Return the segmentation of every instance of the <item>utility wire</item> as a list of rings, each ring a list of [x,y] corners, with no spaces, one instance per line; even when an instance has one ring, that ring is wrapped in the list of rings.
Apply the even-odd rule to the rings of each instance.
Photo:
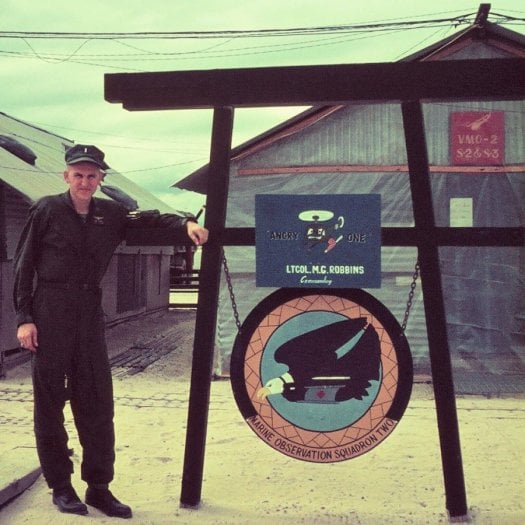
[[[56,40],[60,39],[103,40],[126,40],[138,39],[142,40],[161,39],[189,39],[236,38],[240,37],[247,38],[275,37],[305,35],[340,32],[344,33],[364,31],[369,32],[379,30],[398,28],[420,28],[427,25],[444,24],[452,24],[457,25],[474,22],[477,12],[472,12],[451,17],[428,19],[394,20],[381,22],[289,28],[278,28],[247,30],[178,31],[162,32],[62,32],[40,31],[0,31],[0,38],[14,38],[51,39]],[[517,22],[525,22],[525,17],[517,17],[500,13],[491,12],[492,23]]]
[[[202,31],[148,32],[110,32],[106,33],[74,32],[52,32],[0,31],[0,39],[19,39],[29,48],[30,52],[6,50],[0,50],[0,56],[12,58],[37,58],[46,62],[56,64],[67,62],[96,66],[109,67],[132,71],[140,71],[140,69],[122,66],[126,62],[137,62],[141,60],[156,61],[229,58],[239,56],[274,53],[282,51],[291,51],[337,44],[363,38],[370,38],[378,34],[426,28],[454,27],[475,22],[476,12],[456,16],[428,19],[390,20],[381,22],[275,29]],[[220,38],[224,41],[199,50],[173,51],[147,50],[128,42],[131,40],[216,39]],[[83,39],[82,43],[71,52],[65,53],[56,53],[39,51],[30,43],[31,39],[60,40]],[[318,37],[318,39],[276,43],[261,45],[227,47],[231,42],[249,38],[284,37]],[[124,53],[80,53],[89,42],[102,41],[111,42],[138,52]],[[510,23],[525,22],[525,18],[497,13],[491,13],[498,19],[490,23]],[[116,62],[121,66],[110,66],[110,62]]]
[[[30,45],[31,53],[24,52],[4,51],[0,50],[0,54],[5,54],[23,58],[27,57],[34,58],[35,54],[39,58],[57,62],[68,61],[79,61],[89,59],[95,59],[103,61],[110,61],[118,59],[120,61],[137,61],[141,60],[156,61],[172,60],[173,58],[182,59],[193,59],[197,55],[202,55],[206,58],[219,58],[250,54],[255,54],[280,51],[285,47],[287,51],[324,46],[379,36],[358,33],[357,36],[343,35],[328,37],[312,41],[303,40],[285,44],[270,44],[253,46],[235,47],[224,50],[217,50],[218,46],[213,46],[204,50],[151,52],[133,53],[124,54],[120,53],[116,54],[86,54],[78,55],[78,59],[74,58],[79,48],[75,52],[67,54],[55,53],[38,53]],[[382,34],[392,34],[401,30],[384,30]]]
[[[232,37],[267,37],[304,35],[324,33],[370,31],[408,27],[440,24],[452,24],[469,23],[476,12],[453,17],[437,19],[355,24],[336,25],[275,29],[241,30],[186,31],[162,32],[49,32],[11,31],[0,31],[0,38],[66,39],[99,40],[132,39],[202,39]],[[505,15],[500,15],[505,21],[509,18]],[[519,20],[518,18],[509,17],[513,20]]]
[[[57,64],[67,62],[132,71],[141,71],[140,69],[123,66],[125,62],[137,62],[141,60],[156,61],[229,58],[239,56],[274,53],[282,51],[294,51],[303,49],[337,44],[363,38],[370,38],[378,34],[424,28],[455,27],[473,23],[477,14],[473,12],[449,17],[419,19],[417,16],[407,20],[393,19],[380,22],[306,27],[245,30],[151,32],[46,32],[22,31],[0,31],[0,39],[19,39],[29,48],[30,52],[6,50],[0,50],[0,56],[11,58],[37,58],[48,63]],[[173,40],[176,39],[223,39],[223,41],[200,50],[174,51],[146,50],[130,43],[129,40]],[[33,39],[56,40],[84,40],[71,53],[55,53],[39,51],[30,43]],[[320,37],[322,38],[282,43],[274,43],[263,45],[226,47],[232,42],[248,38],[293,37]],[[81,53],[82,48],[94,41],[112,42],[136,51],[136,53]],[[525,22],[525,18],[497,13],[491,15],[498,18],[490,23],[510,23]],[[110,65],[111,61],[121,65]]]

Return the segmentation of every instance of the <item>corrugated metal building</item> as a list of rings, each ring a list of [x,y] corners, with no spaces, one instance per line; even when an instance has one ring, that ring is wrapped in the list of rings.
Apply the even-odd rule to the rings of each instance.
[[[73,145],[71,141],[4,114],[0,113],[0,337],[0,354],[17,348],[16,329],[12,300],[13,270],[12,266],[15,248],[30,206],[35,200],[46,195],[62,193],[67,190],[63,177],[65,150]],[[170,264],[174,246],[126,246],[124,242],[117,249],[103,281],[104,296],[103,305],[108,323],[167,307],[169,298]],[[104,183],[122,190],[139,204],[140,209],[147,210],[155,209],[167,213],[176,211],[148,192],[114,170],[108,170]],[[98,191],[96,196],[110,198]]]
[[[232,150],[227,217],[227,227],[255,227],[254,194],[301,194],[380,193],[382,202],[382,226],[412,226],[413,217],[401,112],[399,103],[314,107]],[[525,194],[525,101],[476,101],[423,104],[437,226],[523,226]],[[440,254],[450,348],[456,370],[474,367],[497,373],[523,372],[525,360],[525,289],[524,284],[525,248],[442,247]],[[525,57],[525,37],[484,20],[411,56],[405,60],[441,60]],[[369,290],[402,321],[417,256],[415,248],[384,248],[382,252],[382,284],[380,289]],[[255,287],[255,248],[234,247],[225,249],[241,321],[272,289]],[[218,374],[227,373],[236,327],[227,285],[224,281],[221,287],[217,332]],[[407,334],[414,358],[416,373],[429,373],[428,345],[421,293],[418,286],[407,327]],[[175,185],[181,188],[206,193],[207,165]]]

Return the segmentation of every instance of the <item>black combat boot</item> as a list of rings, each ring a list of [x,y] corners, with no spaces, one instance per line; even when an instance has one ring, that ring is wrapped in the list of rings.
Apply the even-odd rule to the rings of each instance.
[[[116,499],[108,488],[97,488],[89,486],[86,491],[86,497],[85,502],[89,505],[94,507],[111,517],[130,518],[132,517],[132,511],[130,507],[122,503],[117,499]]]
[[[82,515],[88,514],[88,510],[86,506],[79,498],[71,484],[69,484],[64,486],[53,489],[53,502],[61,512],[66,513]]]

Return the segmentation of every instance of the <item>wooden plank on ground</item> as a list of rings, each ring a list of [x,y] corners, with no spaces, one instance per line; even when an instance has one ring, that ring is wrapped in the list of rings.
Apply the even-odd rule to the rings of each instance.
[[[0,506],[19,495],[33,484],[41,473],[41,471],[35,447],[16,447],[12,449],[4,452],[0,456]]]

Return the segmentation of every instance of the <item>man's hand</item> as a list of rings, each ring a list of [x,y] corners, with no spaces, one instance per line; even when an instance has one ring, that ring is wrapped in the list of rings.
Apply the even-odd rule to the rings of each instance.
[[[19,326],[17,332],[17,338],[21,347],[28,350],[32,352],[36,352],[38,345],[38,339],[37,328],[34,323],[24,323]]]
[[[194,244],[198,246],[203,244],[207,242],[209,233],[207,229],[201,226],[197,223],[193,221],[188,221],[186,224],[187,229],[187,233],[189,237],[194,243]]]

